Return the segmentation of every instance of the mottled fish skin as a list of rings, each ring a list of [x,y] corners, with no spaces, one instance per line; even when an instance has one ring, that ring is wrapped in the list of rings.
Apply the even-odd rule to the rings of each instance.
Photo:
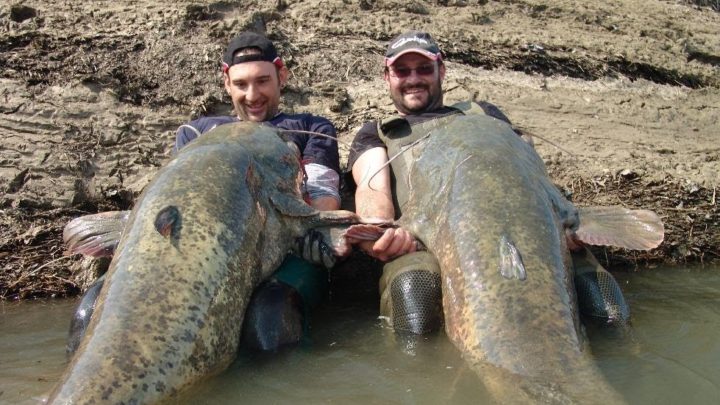
[[[123,232],[86,334],[70,364],[49,398],[48,404],[155,403],[166,400],[193,382],[223,370],[236,356],[244,312],[253,288],[277,268],[296,239],[312,227],[357,222],[354,214],[346,211],[318,212],[303,202],[300,192],[300,168],[295,156],[273,129],[249,123],[222,125],[197,139],[160,170],[138,200]]]
[[[546,402],[554,403],[585,402],[589,398],[605,403],[621,402],[619,396],[607,383],[592,360],[581,328],[564,229],[577,227],[577,211],[558,191],[550,181],[541,158],[507,124],[487,116],[468,115],[459,117],[444,127],[435,130],[413,153],[419,156],[410,169],[410,195],[399,222],[415,234],[438,259],[442,268],[443,302],[447,334],[501,403]]]

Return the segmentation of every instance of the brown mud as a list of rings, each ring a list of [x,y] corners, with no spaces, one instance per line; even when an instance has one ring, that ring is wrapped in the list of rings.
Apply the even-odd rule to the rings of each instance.
[[[219,60],[229,37],[246,28],[265,29],[278,46],[293,76],[284,92],[284,111],[311,112],[331,118],[346,144],[362,122],[394,112],[381,78],[381,61],[387,41],[401,30],[416,28],[432,32],[447,55],[446,102],[474,99],[495,102],[517,126],[537,135],[536,145],[557,185],[578,205],[615,205],[652,209],[666,221],[666,241],[651,253],[599,248],[598,256],[613,268],[712,261],[720,258],[720,245],[717,195],[720,148],[720,7],[717,1],[626,0],[605,2],[522,0],[495,1],[477,0],[397,1],[393,0],[161,1],[75,2],[31,0],[0,5],[0,299],[76,295],[90,281],[82,258],[64,256],[61,235],[64,224],[73,217],[105,210],[127,209],[161,164],[168,160],[177,126],[202,114],[229,114],[229,103],[220,82]],[[340,146],[346,157],[348,145]]]

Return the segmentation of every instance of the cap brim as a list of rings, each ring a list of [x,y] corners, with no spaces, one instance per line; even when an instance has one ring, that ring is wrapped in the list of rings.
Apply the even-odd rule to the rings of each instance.
[[[436,54],[425,50],[419,49],[409,49],[400,52],[392,57],[385,57],[385,65],[388,66],[392,65],[398,58],[406,54],[411,53],[416,53],[421,55],[431,60],[435,61],[440,59],[440,54]]]

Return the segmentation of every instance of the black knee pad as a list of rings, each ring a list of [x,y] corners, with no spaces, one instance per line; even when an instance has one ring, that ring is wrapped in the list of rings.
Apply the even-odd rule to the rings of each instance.
[[[70,328],[66,345],[66,355],[71,355],[76,351],[86,331],[95,308],[98,296],[104,283],[104,275],[98,279],[87,289],[74,313],[73,317],[71,321]]]
[[[242,334],[242,346],[253,350],[268,351],[276,351],[282,346],[295,344],[299,342],[303,335],[303,322],[302,299],[298,291],[284,283],[273,280],[263,284],[256,289],[246,310]]]
[[[577,293],[580,313],[584,316],[606,324],[619,326],[626,325],[630,319],[630,311],[619,285],[613,276],[598,263],[590,252],[582,252],[578,254],[573,254],[573,265],[575,269],[574,281]]]
[[[443,322],[440,268],[435,258],[427,252],[414,252],[386,264],[380,283],[381,289],[381,313],[388,321],[395,331],[401,333],[422,334],[441,329]]]

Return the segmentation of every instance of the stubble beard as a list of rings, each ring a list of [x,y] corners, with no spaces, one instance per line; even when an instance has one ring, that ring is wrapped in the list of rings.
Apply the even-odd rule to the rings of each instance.
[[[407,112],[415,114],[425,112],[439,107],[438,103],[441,103],[441,99],[442,90],[438,87],[437,94],[434,95],[430,85],[420,85],[407,86],[400,91],[400,104]],[[410,88],[423,90],[423,93],[419,94],[419,97],[413,94],[407,94],[405,90]],[[425,101],[416,102],[414,101],[422,99],[423,97]],[[408,95],[410,99],[408,101]]]

